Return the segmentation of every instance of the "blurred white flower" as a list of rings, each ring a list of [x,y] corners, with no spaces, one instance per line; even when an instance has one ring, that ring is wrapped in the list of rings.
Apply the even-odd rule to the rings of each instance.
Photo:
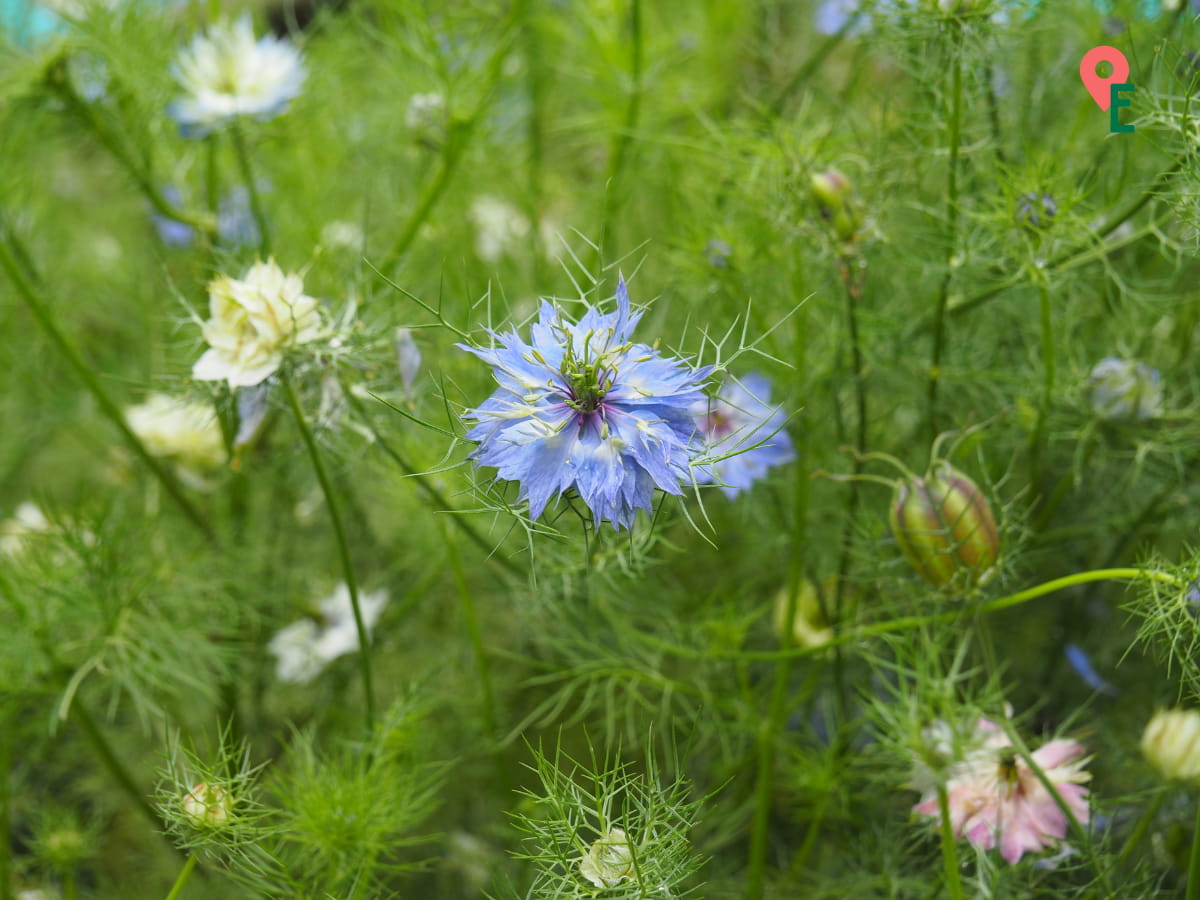
[[[472,205],[469,214],[476,229],[476,253],[484,262],[495,263],[520,241],[528,236],[531,227],[528,219],[512,204],[490,195],[484,195],[477,198]]]
[[[362,249],[365,238],[363,230],[358,224],[347,221],[334,221],[325,225],[321,232],[321,244],[329,248],[353,250],[357,251]]]
[[[38,506],[31,502],[24,502],[18,506],[10,519],[0,523],[0,555],[12,557],[18,555],[24,548],[26,541],[31,536],[53,532],[52,525]]]
[[[127,408],[125,416],[130,428],[151,455],[172,458],[182,467],[197,473],[223,465],[227,459],[221,428],[212,408],[202,403],[178,399],[159,393],[152,393],[140,404]]]
[[[1159,373],[1142,362],[1112,358],[1105,358],[1095,365],[1089,376],[1089,389],[1091,404],[1096,415],[1103,419],[1113,421],[1147,421],[1161,414],[1163,399]]]
[[[248,13],[235,22],[221,22],[195,37],[190,45],[181,51],[171,70],[186,95],[169,105],[168,114],[178,122],[186,137],[202,137],[225,126],[243,115],[265,120],[282,113],[290,101],[299,94],[305,75],[301,54],[293,46],[270,35],[256,40]]]
[[[413,386],[420,373],[422,358],[420,351],[412,335],[412,330],[408,328],[396,328],[396,349],[398,366],[402,384],[406,392],[411,396]]]
[[[416,93],[410,98],[405,117],[406,126],[412,134],[414,141],[431,149],[436,149],[444,142],[447,128],[447,113],[445,99],[441,93]]]
[[[281,629],[270,641],[268,648],[277,659],[276,675],[281,681],[301,684],[310,682],[335,658],[358,651],[359,647],[358,637],[349,590],[346,584],[340,583],[331,596],[320,601],[318,619],[303,619]],[[386,590],[369,593],[359,592],[359,598],[364,624],[369,633],[378,620],[388,599]]]
[[[231,388],[257,385],[278,370],[289,347],[315,340],[321,336],[322,324],[317,300],[303,294],[303,282],[297,274],[286,274],[273,259],[253,265],[241,281],[222,275],[210,282],[210,319],[202,324],[203,336],[210,347],[193,366],[193,377],[202,380],[226,380]]]

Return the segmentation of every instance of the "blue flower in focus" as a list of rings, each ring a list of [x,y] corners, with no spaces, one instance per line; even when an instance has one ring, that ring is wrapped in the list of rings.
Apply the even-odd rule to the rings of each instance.
[[[692,408],[697,428],[698,449],[706,457],[719,459],[696,467],[696,480],[700,483],[718,483],[727,497],[732,498],[764,476],[769,468],[792,461],[796,456],[793,444],[784,429],[786,418],[781,408],[770,406],[770,382],[758,373],[751,373],[739,382],[728,381],[715,399],[703,401]]]
[[[711,374],[712,367],[693,368],[629,338],[642,314],[633,313],[623,278],[616,291],[617,311],[606,314],[591,306],[577,323],[568,322],[554,305],[543,300],[538,322],[532,325],[529,344],[514,331],[492,335],[498,344],[488,349],[457,345],[493,366],[498,388],[479,408],[465,412],[465,418],[477,423],[466,436],[480,443],[473,456],[478,465],[497,468],[497,478],[520,482],[520,499],[528,499],[531,518],[537,520],[551,499],[573,489],[593,513],[597,528],[606,519],[617,529],[631,526],[638,509],[651,513],[654,488],[678,495],[683,482],[689,481],[694,423],[688,409],[704,399],[700,384]]]

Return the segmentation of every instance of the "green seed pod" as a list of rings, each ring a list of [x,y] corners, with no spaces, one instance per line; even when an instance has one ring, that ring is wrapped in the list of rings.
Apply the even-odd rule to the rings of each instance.
[[[891,529],[905,557],[914,569],[931,584],[941,588],[954,583],[967,587],[982,585],[993,575],[999,554],[999,536],[993,515],[987,501],[973,481],[944,461],[938,461],[924,478],[911,476],[898,483],[890,512]]]

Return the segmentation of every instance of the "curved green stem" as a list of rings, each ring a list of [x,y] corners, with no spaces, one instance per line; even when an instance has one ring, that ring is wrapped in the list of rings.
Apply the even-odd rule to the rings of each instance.
[[[775,661],[788,657],[800,657],[820,654],[837,645],[855,642],[889,633],[908,631],[922,627],[961,619],[965,612],[956,610],[930,615],[901,617],[841,633],[822,645],[814,647],[794,647],[787,650],[771,651],[727,651],[686,647],[662,640],[646,633],[638,633],[639,639],[666,652],[682,657],[708,660],[727,659],[750,661]],[[1099,581],[1148,579],[1183,590],[1187,583],[1168,572],[1128,567],[1094,570],[1088,571],[1052,580],[1028,589],[983,603],[973,611],[976,616],[1015,607],[1051,593],[1073,586]]]
[[[291,378],[285,374],[282,379],[293,416],[309,454],[312,465],[324,496],[335,537],[344,578],[349,592],[359,643],[360,667],[364,690],[366,723],[368,733],[373,732],[375,706],[370,654],[369,637],[361,609],[358,588],[348,542],[336,496],[326,468]]]
[[[259,243],[260,253],[266,257],[271,251],[271,240],[268,222],[255,179],[249,155],[241,128],[236,122],[230,130],[233,145],[242,177],[248,192],[252,214],[259,231]]]
[[[939,814],[939,830],[947,892],[951,900],[963,900],[964,894],[958,864],[957,851],[950,814],[947,790],[944,784],[938,782],[937,791]]]
[[[191,502],[173,473],[156,457],[150,454],[142,442],[130,428],[121,409],[110,397],[95,373],[57,323],[50,306],[40,294],[20,261],[28,258],[16,237],[4,222],[0,220],[0,267],[7,273],[32,315],[92,395],[100,409],[118,430],[128,446],[157,479],[188,520],[212,543],[216,544],[216,537],[208,523]]]
[[[198,858],[194,850],[188,857],[173,886],[167,896],[166,900],[176,900],[196,867]]]
[[[67,59],[64,55],[50,70],[47,76],[47,84],[57,94],[64,104],[91,132],[133,180],[148,201],[159,214],[174,221],[188,225],[211,237],[216,234],[216,220],[214,216],[189,212],[175,206],[165,198],[149,174],[148,166],[140,165],[133,157],[124,143],[112,129],[98,117],[93,107],[76,93],[66,70]]]

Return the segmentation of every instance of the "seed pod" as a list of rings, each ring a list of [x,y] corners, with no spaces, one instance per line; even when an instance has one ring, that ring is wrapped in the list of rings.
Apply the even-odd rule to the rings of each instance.
[[[944,587],[956,581],[968,588],[984,584],[992,576],[999,554],[999,537],[995,521],[987,501],[973,481],[944,461],[938,461],[924,478],[911,476],[898,483],[890,513],[890,525],[896,540],[909,563],[921,576],[937,587]]]

